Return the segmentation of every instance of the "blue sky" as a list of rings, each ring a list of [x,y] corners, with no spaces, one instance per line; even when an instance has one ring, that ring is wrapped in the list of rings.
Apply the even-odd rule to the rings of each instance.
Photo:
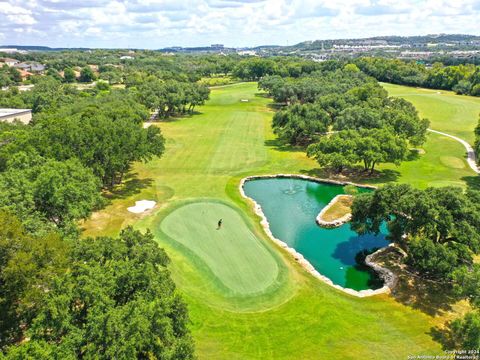
[[[86,0],[0,0],[0,44],[41,45],[57,47],[158,48],[175,45],[182,46],[198,46],[222,43],[228,46],[240,47],[267,44],[294,44],[306,40],[363,37],[386,35],[421,35],[437,33],[460,33],[480,35],[480,0],[314,0]]]

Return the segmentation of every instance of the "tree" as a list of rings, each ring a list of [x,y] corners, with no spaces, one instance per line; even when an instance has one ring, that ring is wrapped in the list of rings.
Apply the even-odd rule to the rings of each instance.
[[[455,281],[461,278],[465,278],[465,273],[457,273],[459,268],[472,269],[473,255],[480,253],[480,202],[480,192],[471,190],[464,194],[461,188],[452,187],[438,188],[428,188],[424,190],[417,190],[408,185],[386,185],[372,193],[359,195],[355,198],[352,208],[352,217],[351,228],[360,233],[378,233],[383,222],[387,223],[389,231],[389,238],[403,248],[407,253],[407,263],[424,277],[444,281]]]
[[[345,167],[350,166],[358,162],[359,160],[358,154],[355,152],[358,139],[357,137],[357,133],[344,131],[346,132],[337,133],[330,136],[321,137],[318,142],[311,145],[307,148],[307,155],[314,158],[318,162],[320,166],[330,167],[334,169],[338,172],[341,172]]]
[[[145,82],[139,86],[138,96],[140,102],[152,110],[157,110],[161,117],[165,117],[172,116],[177,113],[193,112],[195,106],[204,104],[209,97],[210,90],[206,86],[201,84],[172,81],[165,82],[157,79],[149,79],[149,81]]]
[[[31,321],[40,307],[43,297],[52,287],[54,277],[64,272],[67,266],[66,261],[67,245],[57,234],[51,233],[41,236],[33,236],[28,234],[17,217],[0,209],[0,340],[0,351],[7,345],[18,341],[22,335],[23,330]]]
[[[349,107],[342,111],[337,118],[334,127],[335,130],[360,129],[369,129],[378,128],[382,127],[383,123],[383,118],[381,113],[379,110],[366,106],[354,105],[356,106]]]
[[[268,59],[259,58],[253,57],[240,61],[236,66],[233,71],[233,75],[241,79],[248,80],[257,80],[266,75],[272,75],[276,73],[276,64],[272,61]]]
[[[108,91],[110,88],[110,86],[108,82],[104,81],[97,81],[95,85],[95,87],[97,90],[104,91]]]
[[[32,91],[24,92],[20,95],[24,98],[26,105],[32,108],[32,112],[36,113],[41,112],[47,112],[52,111],[58,107],[67,103],[71,103],[73,100],[71,94],[67,94],[68,87],[62,85],[59,81],[52,77],[47,76],[39,78]]]
[[[8,71],[13,82],[17,83],[21,83],[22,81],[22,77],[19,71],[14,67],[9,67]]]
[[[111,112],[106,107],[105,112],[96,110],[60,119],[53,117],[45,118],[38,122],[38,127],[34,128],[29,137],[23,140],[33,145],[42,156],[63,161],[73,158],[78,158],[83,165],[91,169],[96,176],[101,179],[103,186],[110,188],[119,183],[134,161],[147,161],[162,154],[164,149],[164,140],[158,127],[151,127],[144,129],[142,125],[122,116],[130,113],[116,108],[118,117],[114,120],[106,114]]]
[[[96,77],[93,71],[88,65],[81,69],[79,81],[82,82],[88,83],[93,81],[96,80]]]
[[[193,359],[193,341],[187,328],[188,318],[186,306],[175,290],[175,286],[166,268],[168,257],[153,239],[153,235],[149,232],[142,234],[129,227],[121,232],[119,238],[88,238],[73,243],[70,258],[71,263],[69,271],[55,278],[53,288],[48,292],[28,332],[30,340],[10,349],[6,358],[22,353],[46,354],[53,353],[59,358],[136,359]]]
[[[462,80],[458,82],[452,89],[456,94],[464,95],[468,95],[470,92],[472,88],[472,84],[467,80]]]
[[[46,161],[38,170],[38,174],[33,184],[33,200],[35,204],[35,208],[40,211],[51,221],[60,226],[64,225],[70,221],[87,218],[95,208],[101,203],[100,191],[100,182],[94,175],[91,169],[86,168],[76,159],[70,159],[62,162],[51,160]]]
[[[355,164],[362,161],[365,170],[374,171],[375,165],[387,162],[398,164],[405,158],[407,151],[407,144],[405,140],[396,136],[390,131],[386,129],[364,129],[359,131],[351,130],[345,130],[335,133],[329,137],[323,137],[315,144],[310,145],[307,150],[307,155],[314,157],[321,166],[329,166],[334,167],[337,171],[341,171],[346,166]]]
[[[461,296],[460,297],[468,299],[473,306],[480,309],[480,264],[475,263],[470,266],[462,266],[456,269],[453,274],[452,277],[454,284],[454,289],[457,295]]]
[[[472,86],[472,88],[470,92],[470,95],[475,96],[480,96],[480,84],[475,84],[477,85]]]
[[[476,127],[474,131],[475,135],[475,143],[474,145],[475,151],[477,155],[480,159],[480,116]]]
[[[357,73],[361,71],[360,70],[356,64],[349,63],[351,64],[346,64],[343,69],[347,72]]]
[[[51,76],[52,77],[56,80],[58,81],[62,81],[62,78],[59,73],[55,68],[49,68],[46,73],[47,76]]]
[[[477,310],[466,314],[463,318],[454,320],[450,325],[451,332],[454,345],[456,349],[460,349],[475,350],[480,351],[480,310]]]
[[[100,192],[100,183],[89,168],[85,168],[76,158],[61,162],[50,159],[46,160],[33,151],[29,152],[19,152],[7,163],[6,170],[0,174],[0,209],[7,210],[22,218],[25,228],[33,233],[42,234],[54,228],[45,223],[52,222],[57,227],[70,231],[73,222],[88,217],[95,208],[102,203]]]
[[[65,82],[70,83],[71,83],[75,82],[76,78],[76,75],[73,69],[69,68],[65,68],[64,71],[64,78]]]
[[[276,135],[278,135],[281,140],[292,145],[307,145],[314,141],[315,138],[327,132],[330,122],[330,118],[327,113],[315,104],[296,104],[284,110],[277,112],[274,116],[272,126]]]

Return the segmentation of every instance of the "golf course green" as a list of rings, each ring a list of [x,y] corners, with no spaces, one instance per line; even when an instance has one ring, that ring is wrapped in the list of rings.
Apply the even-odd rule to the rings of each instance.
[[[301,149],[282,147],[270,129],[273,112],[270,99],[258,91],[256,83],[241,83],[212,89],[209,101],[195,115],[157,123],[166,139],[166,151],[162,158],[135,165],[126,184],[126,190],[111,200],[111,204],[82,225],[89,235],[114,235],[129,223],[142,230],[150,229],[171,259],[169,270],[188,305],[198,358],[204,359],[406,359],[408,355],[442,355],[441,345],[432,338],[432,329],[452,317],[455,309],[434,312],[400,301],[389,295],[381,295],[368,298],[356,298],[333,288],[310,275],[283,249],[274,244],[265,233],[251,203],[240,195],[239,186],[241,179],[250,175],[285,173],[304,174],[322,177],[329,176]],[[410,183],[415,186],[455,184],[463,186],[477,175],[466,166],[462,144],[430,133],[423,150],[400,166],[383,165],[375,178],[351,178],[354,182],[380,185],[389,181]],[[434,97],[431,104],[421,109],[422,115],[429,118],[434,129],[447,131],[449,119],[435,110],[447,95],[441,93]],[[157,200],[157,206],[147,214],[128,214],[125,209],[141,199]],[[476,110],[467,110],[464,129],[456,134],[471,140],[467,135],[477,120]],[[224,220],[221,229],[216,229],[220,217]],[[466,107],[475,109],[478,103],[473,101]],[[411,101],[416,105],[420,96],[413,96]]]
[[[230,206],[219,203],[202,201],[188,204],[177,209],[166,217],[161,224],[161,230],[169,237],[179,242],[196,256],[212,271],[213,275],[227,288],[235,294],[244,295],[261,292],[270,286],[276,279],[278,275],[278,268],[276,260],[261,241],[257,239],[250,229],[246,226],[241,216]],[[222,224],[217,226],[219,219],[223,220]]]

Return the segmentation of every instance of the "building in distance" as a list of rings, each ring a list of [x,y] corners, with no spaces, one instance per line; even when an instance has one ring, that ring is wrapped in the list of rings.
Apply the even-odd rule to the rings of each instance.
[[[0,58],[0,63],[2,63],[10,67],[14,66],[19,63],[20,63],[20,61],[15,59],[9,58]]]
[[[16,119],[17,120],[24,124],[28,124],[32,119],[32,116],[31,109],[20,109],[4,108],[0,108],[0,121],[5,122],[13,123]]]

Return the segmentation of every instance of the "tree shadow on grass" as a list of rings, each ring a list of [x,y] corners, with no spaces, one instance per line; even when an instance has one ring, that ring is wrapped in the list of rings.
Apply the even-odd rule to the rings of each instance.
[[[112,190],[104,194],[104,197],[110,201],[117,199],[124,199],[133,195],[139,193],[144,189],[150,187],[154,180],[150,178],[142,179],[137,179],[138,173],[130,173],[125,176],[125,178],[121,185],[118,185]]]
[[[453,293],[452,287],[449,285],[436,283],[413,276],[408,277],[408,275],[400,275],[396,286],[392,292],[392,295],[395,299],[403,304],[419,310],[431,316],[441,315],[452,310],[452,306],[458,299]]]
[[[268,108],[272,110],[277,111],[282,109],[286,106],[284,104],[278,103],[270,103],[266,105],[267,107]]]
[[[368,171],[364,171],[363,167],[359,166],[351,167],[339,173],[332,169],[326,168],[319,168],[304,170],[300,170],[301,173],[309,176],[334,179],[340,181],[348,181],[369,184],[376,184],[396,181],[400,176],[400,172],[392,169],[386,169],[378,171],[376,169],[372,174]]]
[[[405,160],[408,161],[415,161],[419,159],[420,159],[421,155],[421,150],[419,149],[410,149],[407,155]]]
[[[404,263],[402,254],[394,247],[390,247],[376,256],[374,260],[378,264],[391,270],[397,277],[397,282],[391,292],[391,296],[397,301],[405,305],[421,311],[431,316],[440,315],[452,310],[452,305],[459,300],[453,292],[453,288],[451,285],[422,278],[415,273]]]
[[[181,114],[177,114],[173,116],[156,118],[158,119],[151,122],[155,123],[164,123],[175,122],[179,121],[183,119],[190,118],[194,116],[203,114],[202,112],[195,110],[193,112],[189,113]]]
[[[298,146],[294,146],[284,143],[277,138],[275,139],[271,139],[264,142],[265,146],[272,148],[278,151],[285,152],[305,152],[305,147]]]
[[[476,175],[478,176],[466,176],[461,178],[461,180],[465,181],[467,185],[468,189],[472,190],[476,190],[480,191],[480,175]]]
[[[446,350],[450,350],[455,348],[455,343],[452,338],[451,334],[451,330],[450,326],[451,322],[448,322],[445,327],[432,327],[429,332],[428,334],[432,337],[433,340],[441,344],[444,351]]]

